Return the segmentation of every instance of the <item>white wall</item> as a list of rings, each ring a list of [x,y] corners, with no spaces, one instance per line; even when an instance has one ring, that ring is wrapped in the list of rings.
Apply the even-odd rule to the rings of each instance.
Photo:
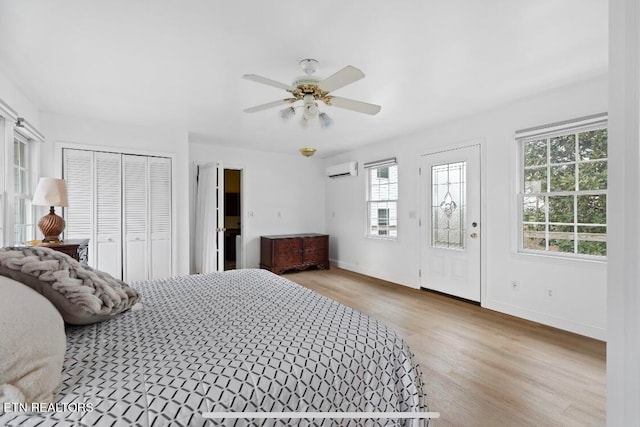
[[[594,80],[553,91],[496,110],[437,126],[418,133],[383,142],[327,159],[326,166],[349,160],[356,160],[360,163],[396,156],[398,160],[400,189],[399,196],[399,241],[365,239],[366,218],[365,199],[365,173],[357,177],[327,181],[326,192],[327,231],[331,236],[331,257],[339,266],[411,287],[419,287],[419,241],[418,218],[410,218],[410,212],[419,212],[418,175],[418,157],[432,149],[478,139],[484,140],[484,221],[482,225],[484,244],[483,306],[553,326],[601,339],[606,338],[606,263],[575,260],[559,260],[540,256],[517,254],[516,195],[517,164],[514,131],[521,129],[607,111],[607,77],[603,76]],[[551,288],[556,292],[553,299],[544,298],[544,288]],[[514,292],[510,286],[512,280],[520,281],[520,292]]]
[[[10,81],[4,74],[0,72],[0,99],[17,112],[19,117],[25,118],[30,124],[39,129],[40,119],[40,114],[38,108],[23,94],[21,90]]]
[[[177,227],[177,269],[176,274],[189,274],[189,201],[188,196],[189,174],[188,149],[188,132],[177,129],[165,129],[104,122],[97,120],[74,117],[50,113],[41,113],[41,130],[47,139],[42,148],[42,176],[55,176],[61,168],[53,162],[62,157],[55,151],[61,149],[55,145],[62,142],[72,143],[126,150],[137,150],[149,152],[161,152],[175,155],[175,161],[172,173],[174,177],[177,201],[177,217],[173,219]]]
[[[637,0],[609,1],[609,71],[610,75],[609,98],[610,113],[609,134],[610,146],[609,151],[608,234],[609,242],[608,300],[607,381],[607,427],[640,426],[640,333],[640,271],[638,267],[640,255],[640,225],[638,221],[640,214],[640,144],[640,67],[640,5]]]
[[[324,211],[324,163],[318,158],[303,158],[294,147],[291,154],[285,154],[239,149],[211,144],[189,143],[189,154],[192,168],[194,163],[221,162],[226,168],[242,168],[242,211],[244,258],[246,268],[257,268],[259,264],[261,235],[300,233],[312,232],[323,233],[325,228]],[[192,203],[194,186],[193,181],[190,187]],[[191,241],[195,241],[192,226]],[[192,207],[192,225],[195,212]]]

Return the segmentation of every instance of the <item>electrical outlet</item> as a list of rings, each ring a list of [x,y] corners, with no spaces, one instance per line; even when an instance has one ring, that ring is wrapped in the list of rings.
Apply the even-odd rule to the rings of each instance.
[[[511,287],[512,291],[516,291],[516,292],[520,290],[520,283],[517,281],[512,281],[511,283]]]
[[[545,298],[549,299],[553,299],[555,295],[555,293],[553,289],[549,288],[545,288],[544,292]]]

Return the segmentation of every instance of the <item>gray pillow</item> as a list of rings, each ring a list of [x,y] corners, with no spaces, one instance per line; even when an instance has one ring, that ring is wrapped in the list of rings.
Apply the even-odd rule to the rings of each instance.
[[[8,248],[0,248],[0,275],[11,278],[30,287],[47,298],[60,312],[65,322],[77,325],[90,324],[106,320],[132,307],[140,298],[139,293],[122,281],[114,278],[108,274],[81,264],[69,256],[45,247],[12,247]]]

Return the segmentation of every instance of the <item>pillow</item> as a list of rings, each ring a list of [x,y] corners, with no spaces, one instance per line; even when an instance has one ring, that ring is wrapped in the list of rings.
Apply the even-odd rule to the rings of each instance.
[[[83,265],[68,255],[45,247],[20,247],[0,248],[0,275],[14,279],[32,288],[47,298],[60,312],[66,323],[78,325],[85,325],[109,319],[133,306],[141,298],[137,292],[122,281],[114,278],[108,274]]]
[[[66,349],[66,342],[63,319],[58,311],[47,299],[28,287],[8,278],[0,276],[0,336],[2,340],[0,347],[0,408],[4,402],[21,403],[41,402],[48,403],[52,401],[55,390],[61,381],[63,359]]]

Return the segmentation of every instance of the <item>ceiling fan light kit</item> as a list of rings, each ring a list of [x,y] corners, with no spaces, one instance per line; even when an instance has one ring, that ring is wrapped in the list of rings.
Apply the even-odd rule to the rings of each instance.
[[[300,65],[305,75],[296,78],[291,86],[256,74],[245,74],[243,78],[259,83],[286,90],[291,96],[290,97],[245,109],[248,114],[288,104],[294,104],[301,101],[303,105],[292,105],[279,111],[279,115],[284,121],[288,121],[295,116],[297,107],[302,109],[300,124],[304,127],[309,127],[316,118],[321,128],[328,129],[333,123],[333,119],[319,109],[318,102],[322,102],[328,106],[332,106],[371,115],[375,115],[381,110],[381,106],[331,95],[330,93],[365,77],[362,71],[352,66],[347,66],[338,71],[325,79],[321,79],[314,75],[318,68],[319,64],[318,60],[308,58],[300,61]],[[316,152],[316,148],[305,147],[298,149],[304,157],[310,157]]]
[[[284,121],[288,121],[289,120],[295,115],[295,111],[294,107],[288,107],[280,111],[280,116]]]
[[[308,75],[310,75],[316,72],[318,67],[319,63],[317,60],[313,59],[303,59],[299,63],[303,71]]]
[[[322,128],[327,128],[332,124],[333,120],[318,108],[318,102],[322,102],[328,106],[332,106],[371,115],[375,115],[381,110],[380,106],[350,99],[329,95],[334,91],[365,77],[363,72],[352,66],[345,67],[325,79],[321,79],[313,75],[318,69],[319,62],[314,59],[304,59],[299,63],[306,75],[296,78],[291,86],[265,77],[253,74],[245,74],[243,78],[259,83],[282,89],[290,93],[291,97],[245,109],[248,114],[286,104],[293,104],[302,100],[303,106],[292,106],[280,111],[280,115],[283,119],[287,120],[293,117],[296,108],[302,108],[302,125],[306,126],[310,120],[318,119]]]
[[[331,126],[334,120],[325,113],[323,112],[318,115],[318,117],[319,121],[322,128],[327,128]]]

